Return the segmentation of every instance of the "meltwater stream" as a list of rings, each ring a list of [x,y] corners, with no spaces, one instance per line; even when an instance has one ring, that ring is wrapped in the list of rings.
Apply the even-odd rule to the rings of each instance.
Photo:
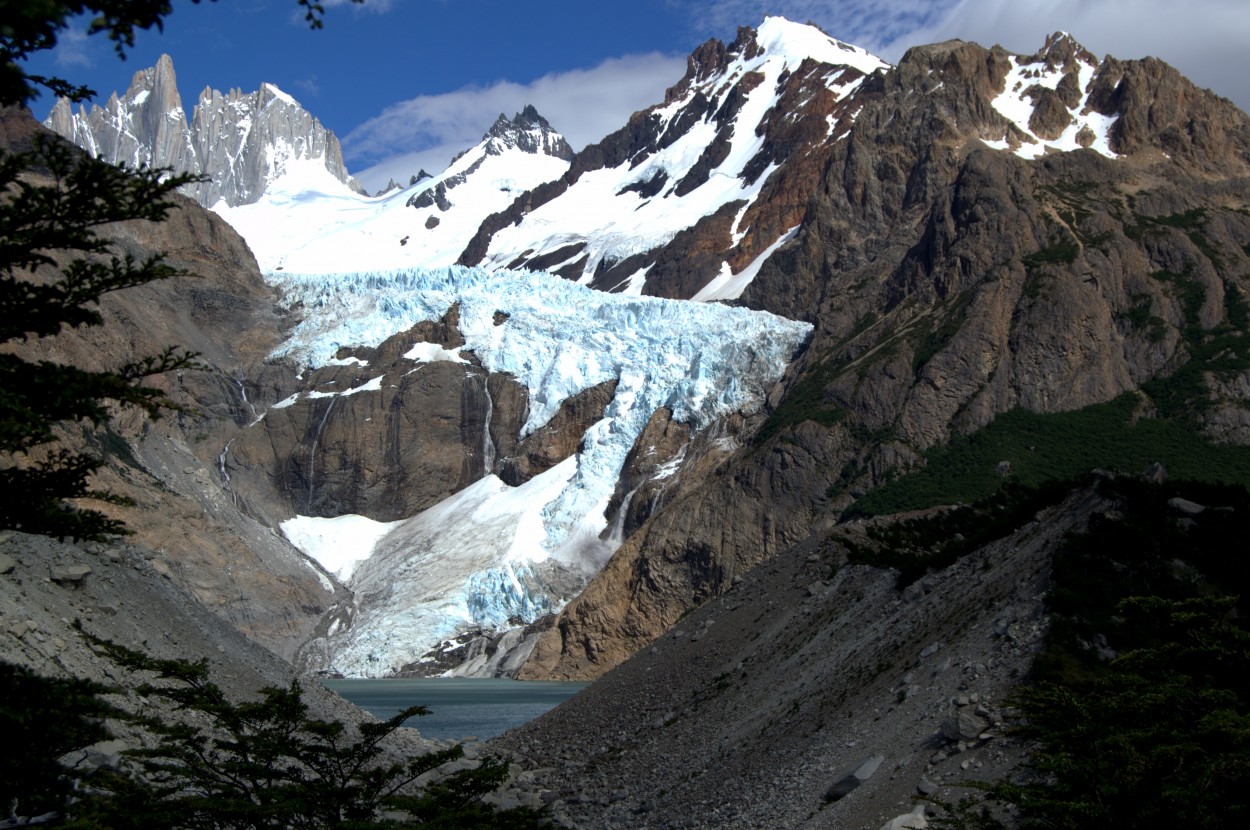
[[[409,720],[405,725],[418,729],[424,737],[443,740],[488,739],[537,718],[578,692],[588,684],[580,682],[531,681],[473,678],[355,678],[323,680],[324,685],[381,720],[388,719],[409,706],[420,705],[430,710],[430,714]]]

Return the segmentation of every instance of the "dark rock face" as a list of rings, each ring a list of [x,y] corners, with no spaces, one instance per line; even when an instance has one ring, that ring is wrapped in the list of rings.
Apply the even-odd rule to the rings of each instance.
[[[268,83],[249,95],[235,89],[226,94],[207,88],[201,93],[189,125],[177,88],[172,58],[163,54],[155,67],[137,72],[124,96],[113,94],[103,108],[94,104],[89,111],[81,106],[76,114],[67,99],[58,100],[44,125],[108,163],[173,168],[174,172],[206,175],[211,180],[186,186],[185,192],[207,208],[221,200],[231,206],[253,203],[283,171],[287,163],[298,159],[320,159],[330,174],[359,192],[362,188],[347,174],[338,138],[290,97]]]
[[[464,345],[455,308],[439,323],[424,323],[391,338],[375,349],[360,348],[341,356],[346,364],[308,372],[291,405],[269,408],[264,418],[233,440],[226,460],[236,487],[257,503],[276,500],[272,510],[279,519],[296,514],[331,517],[351,513],[385,521],[409,517],[495,470],[497,461],[514,452],[517,435],[526,418],[529,393],[509,376],[490,373],[464,359],[424,361],[403,357],[417,343],[432,343],[452,351]],[[350,393],[368,385],[369,391]]]
[[[603,418],[605,409],[613,398],[618,382],[614,379],[589,388],[567,399],[549,422],[517,442],[514,450],[499,461],[496,467],[499,477],[510,486],[518,486],[575,454],[587,429]]]
[[[862,109],[847,133],[826,144],[816,171],[818,186],[787,190],[798,209],[798,234],[766,262],[739,302],[816,324],[811,344],[789,373],[771,416],[742,424],[738,446],[696,475],[686,460],[666,496],[667,506],[639,527],[535,650],[527,676],[593,677],[651,641],[690,608],[725,590],[736,575],[805,539],[841,508],[897,471],[918,465],[925,449],[978,429],[1013,407],[1054,413],[1104,402],[1182,367],[1215,332],[1246,329],[1240,303],[1250,289],[1246,241],[1250,236],[1250,119],[1226,101],[1203,91],[1157,60],[1101,62],[1083,91],[1068,80],[1088,55],[1068,38],[1056,37],[1036,56],[1022,58],[960,41],[915,48],[891,71],[864,84],[846,105]],[[1250,442],[1250,376],[1241,368],[1203,374],[1212,404],[1200,415],[1204,431],[1219,440]],[[1082,149],[1023,158],[1012,151],[1069,128],[1075,92],[1085,96],[1088,109],[1115,119],[1107,136],[1115,158]],[[1054,89],[1035,90],[1028,136],[993,107],[1010,71],[1021,62],[1058,75]],[[775,194],[757,203],[761,212],[786,202]],[[1006,135],[1005,150],[985,145]]]

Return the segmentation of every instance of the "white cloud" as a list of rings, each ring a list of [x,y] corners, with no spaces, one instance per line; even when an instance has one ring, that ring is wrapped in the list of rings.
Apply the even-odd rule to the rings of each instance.
[[[904,34],[932,24],[956,4],[957,0],[720,0],[711,4],[702,0],[670,0],[675,6],[686,9],[694,28],[704,36],[731,37],[737,26],[756,26],[767,16],[780,16],[799,23],[813,22],[831,36],[874,52]]]
[[[665,89],[677,82],[685,71],[685,58],[654,53],[607,59],[595,67],[545,75],[526,85],[504,80],[487,86],[474,86],[443,94],[420,96],[388,107],[384,112],[350,131],[342,140],[350,168],[370,165],[356,174],[369,190],[380,188],[391,177],[403,182],[421,166],[434,174],[442,170],[454,155],[478,142],[500,113],[510,116],[531,103],[577,150],[623,126],[632,113],[662,101]]]
[[[327,9],[346,6],[350,6],[360,11],[366,11],[380,14],[388,12],[393,8],[393,0],[363,0],[363,2],[357,2],[357,0],[320,0],[321,5]]]
[[[63,69],[70,68],[92,68],[95,64],[95,59],[92,48],[93,44],[84,28],[72,26],[63,31],[58,37],[54,53],[54,59],[58,67]]]

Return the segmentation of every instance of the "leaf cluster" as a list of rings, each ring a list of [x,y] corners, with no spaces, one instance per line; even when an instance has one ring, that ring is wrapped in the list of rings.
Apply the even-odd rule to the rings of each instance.
[[[1250,632],[1232,622],[1234,599],[1202,597],[1179,601],[1145,596],[1124,601],[1117,607],[1127,620],[1150,631],[1153,644],[1121,654],[1106,673],[1087,685],[1041,684],[1027,689],[1019,699],[1028,717],[1023,733],[1042,742],[1033,766],[1042,781],[1030,784],[1004,784],[990,790],[995,798],[1017,803],[1025,819],[1024,827],[1095,828],[1191,827],[1217,829],[1244,825],[1248,810],[1243,796],[1250,781],[1250,702],[1245,678],[1250,676]]]
[[[1250,531],[1250,495],[1241,487],[1206,484],[1155,484],[1118,478],[1099,487],[1110,508],[1091,519],[1088,529],[1067,539],[1056,556],[1049,604],[1052,621],[1045,652],[1033,665],[1034,684],[1023,688],[1014,701],[1024,716],[1018,732],[1037,742],[1028,779],[979,785],[986,802],[971,799],[964,809],[949,811],[937,826],[973,829],[982,804],[1015,804],[1023,828],[1065,828],[1069,830],[1170,827],[1219,828],[1243,826],[1248,815],[1244,794],[1250,782],[1250,637],[1244,587],[1250,573],[1243,542]],[[1198,512],[1178,512],[1176,498],[1206,507]]]
[[[73,772],[59,760],[72,751],[106,739],[108,734],[102,719],[121,714],[99,696],[107,690],[99,684],[79,679],[52,679],[40,677],[27,668],[0,662],[0,735],[4,736],[4,750],[0,754],[0,808],[10,820],[17,815],[50,817],[58,812],[75,791]]]

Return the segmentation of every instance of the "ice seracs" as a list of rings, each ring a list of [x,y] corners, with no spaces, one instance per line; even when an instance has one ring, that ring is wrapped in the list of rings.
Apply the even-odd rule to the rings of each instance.
[[[375,345],[422,320],[438,320],[455,304],[466,345],[456,353],[435,349],[412,349],[408,359],[453,359],[471,352],[489,371],[510,373],[530,390],[530,407],[523,434],[545,425],[568,397],[608,380],[617,380],[616,392],[603,417],[584,434],[578,453],[516,488],[490,474],[426,511],[354,543],[342,542],[328,555],[325,525],[300,518],[283,525],[288,537],[331,572],[345,574],[357,600],[352,625],[328,640],[329,669],[351,675],[384,676],[415,662],[440,640],[477,627],[495,628],[561,607],[601,567],[620,540],[611,540],[605,511],[629,451],[656,409],[663,406],[698,430],[733,412],[755,410],[811,329],[808,325],[747,309],[599,292],[547,274],[450,267],[332,275],[270,274],[289,300],[301,304],[306,315],[280,353],[309,366],[326,365],[343,345]],[[350,394],[369,394],[364,387],[352,387]]]

